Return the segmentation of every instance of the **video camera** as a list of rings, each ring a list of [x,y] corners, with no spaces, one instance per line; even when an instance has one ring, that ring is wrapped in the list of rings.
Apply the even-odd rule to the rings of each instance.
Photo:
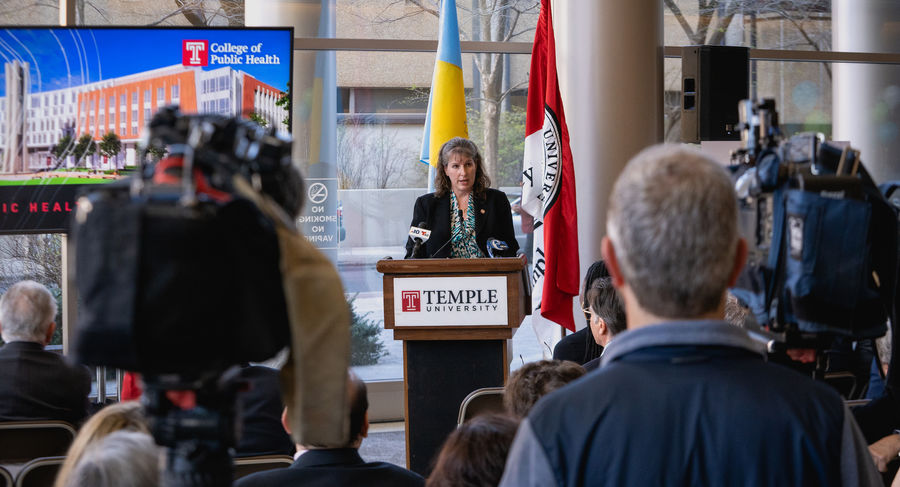
[[[859,152],[850,146],[826,142],[822,134],[802,133],[786,139],[781,135],[774,100],[742,100],[739,105],[740,125],[743,147],[732,154],[732,171],[739,200],[739,228],[749,247],[748,263],[731,292],[752,311],[758,323],[781,335],[780,348],[812,348],[822,352],[838,342],[846,343],[879,337],[885,334],[887,318],[894,313],[897,272],[897,211],[881,193],[861,162]],[[816,370],[834,370],[834,364],[821,363],[829,356],[819,352]]]
[[[93,188],[79,199],[72,233],[76,243],[76,282],[80,301],[74,348],[75,359],[84,364],[110,366],[142,374],[145,388],[143,399],[156,443],[168,447],[168,459],[164,485],[231,485],[231,460],[228,449],[235,444],[235,404],[240,382],[235,371],[238,363],[265,361],[291,345],[291,329],[282,274],[277,222],[257,204],[261,200],[272,201],[284,210],[285,228],[293,228],[292,216],[300,210],[302,179],[290,160],[291,142],[252,122],[218,115],[181,115],[176,108],[164,108],[149,122],[138,174],[130,179]],[[146,161],[150,148],[166,149],[168,156],[154,163]],[[172,398],[171,391],[190,394],[189,408]]]

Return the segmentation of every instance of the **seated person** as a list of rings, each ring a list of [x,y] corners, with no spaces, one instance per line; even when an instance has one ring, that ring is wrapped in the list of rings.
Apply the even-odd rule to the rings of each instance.
[[[392,464],[381,462],[365,462],[358,453],[358,449],[368,432],[368,405],[366,385],[351,371],[348,375],[348,397],[350,404],[349,442],[343,448],[320,448],[310,445],[296,445],[298,452],[295,456],[295,461],[290,467],[259,472],[243,477],[235,483],[236,487],[271,486],[275,485],[289,487],[294,485],[339,487],[344,486],[375,486],[420,487],[424,485],[424,479],[419,475]],[[290,433],[290,425],[286,408],[281,418],[285,429]]]
[[[437,458],[435,466],[426,483],[426,487],[469,487],[496,486],[501,479],[506,459],[518,425],[518,420],[507,416],[496,414],[488,414],[474,417],[460,426],[451,433],[443,445]]]
[[[156,487],[160,485],[159,449],[150,435],[144,432],[123,430],[114,432],[89,446],[75,465],[71,473],[65,481],[64,487]]]
[[[593,339],[605,349],[615,336],[625,330],[626,326],[625,308],[620,295],[613,286],[612,279],[607,277],[595,280],[591,288],[587,291],[585,300],[588,305],[588,311],[590,315],[590,329]],[[600,364],[600,356],[583,365],[588,372],[597,369]]]
[[[45,420],[62,420],[77,425],[87,416],[91,379],[89,370],[82,366],[69,366],[61,355],[44,349],[50,342],[56,327],[55,318],[57,311],[56,300],[45,286],[33,281],[22,281],[10,287],[0,300],[0,334],[5,344],[0,350],[0,421]]]
[[[579,330],[562,338],[554,348],[552,359],[557,360],[568,360],[582,365],[600,356],[603,348],[594,338],[588,325]],[[598,260],[589,267],[584,277],[581,290],[581,305],[585,314],[585,320],[589,326],[590,314],[587,310],[588,306],[586,299],[586,294],[596,279],[610,276],[602,260]]]
[[[543,396],[563,386],[585,374],[584,367],[570,361],[552,360],[544,360],[527,363],[511,374],[504,390],[503,403],[509,415],[516,418],[525,418],[533,405]]]
[[[127,401],[108,405],[89,418],[79,430],[77,435],[68,450],[63,464],[60,469],[54,484],[55,487],[64,487],[71,476],[75,466],[80,460],[88,448],[113,433],[119,431],[134,431],[149,434],[149,428],[143,407],[138,401]]]
[[[279,370],[262,365],[245,365],[241,370],[240,378],[247,381],[249,388],[238,393],[238,401],[241,433],[236,448],[236,457],[278,454],[283,455],[294,455],[296,447],[281,423],[281,416],[284,406],[279,380]]]

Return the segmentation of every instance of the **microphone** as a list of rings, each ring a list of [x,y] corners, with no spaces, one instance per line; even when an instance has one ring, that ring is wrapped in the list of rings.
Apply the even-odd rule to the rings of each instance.
[[[427,222],[421,222],[416,226],[411,227],[408,234],[414,241],[414,245],[411,256],[412,258],[416,258],[420,255],[422,244],[430,238],[431,232],[427,227]]]
[[[487,249],[489,257],[494,258],[495,257],[494,252],[496,251],[501,252],[509,249],[509,245],[504,241],[499,240],[494,238],[488,238],[486,244]]]

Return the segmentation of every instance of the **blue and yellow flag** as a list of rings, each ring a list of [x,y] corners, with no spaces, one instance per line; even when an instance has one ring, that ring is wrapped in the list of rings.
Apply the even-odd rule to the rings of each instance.
[[[439,148],[447,141],[455,137],[468,137],[466,118],[466,109],[458,25],[455,0],[442,0],[441,7],[438,49],[425,124],[420,161],[437,168]]]

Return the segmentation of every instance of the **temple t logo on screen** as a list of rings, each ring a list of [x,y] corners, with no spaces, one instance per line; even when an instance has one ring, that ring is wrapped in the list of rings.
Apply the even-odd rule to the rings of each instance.
[[[208,40],[183,40],[183,66],[207,66],[209,57]]]
[[[402,298],[402,312],[420,312],[420,291],[402,291],[401,300]]]

